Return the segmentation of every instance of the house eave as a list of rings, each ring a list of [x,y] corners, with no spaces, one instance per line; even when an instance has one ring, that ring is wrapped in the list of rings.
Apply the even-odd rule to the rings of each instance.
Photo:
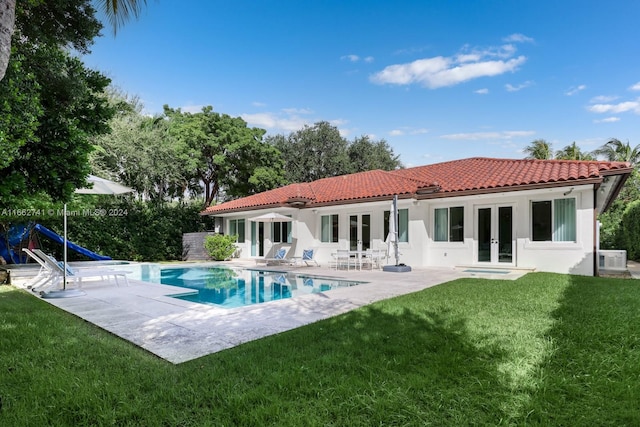
[[[464,196],[492,194],[499,193],[532,190],[551,188],[565,187],[575,185],[598,185],[603,179],[599,177],[595,178],[566,181],[561,181],[542,183],[508,186],[504,186],[488,188],[473,189],[458,191],[442,192],[438,192],[427,194],[416,194],[415,198],[418,200],[423,200],[445,198]]]

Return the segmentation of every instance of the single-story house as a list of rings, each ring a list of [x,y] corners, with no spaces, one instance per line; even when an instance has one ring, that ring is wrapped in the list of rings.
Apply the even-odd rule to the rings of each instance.
[[[525,268],[543,271],[595,276],[598,270],[598,215],[609,207],[632,171],[631,165],[625,162],[480,158],[464,159],[391,171],[376,170],[294,184],[208,207],[201,214],[215,216],[216,232],[239,235],[240,258],[259,258],[271,256],[276,248],[286,245],[292,255],[300,255],[303,249],[315,248],[317,262],[328,263],[337,249],[385,248],[389,227],[389,213],[394,195],[398,195],[398,223],[400,262],[416,268],[436,266]],[[291,217],[291,222],[254,222],[249,219],[269,212],[275,212]]]

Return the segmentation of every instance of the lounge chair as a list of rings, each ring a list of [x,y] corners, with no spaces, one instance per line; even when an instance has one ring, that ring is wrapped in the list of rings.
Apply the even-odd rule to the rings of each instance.
[[[23,250],[27,255],[41,266],[37,275],[27,283],[27,289],[31,289],[35,292],[43,290],[54,285],[59,277],[57,271],[53,269],[39,256],[27,248],[23,248]]]
[[[272,258],[265,258],[266,265],[273,265],[290,264],[295,262],[295,259],[290,259],[286,258],[288,248],[279,248],[276,252]]]
[[[99,278],[108,281],[112,278],[114,279],[117,286],[120,286],[119,278],[123,279],[125,284],[129,286],[127,275],[130,271],[119,270],[104,268],[92,268],[88,267],[83,269],[76,269],[67,264],[66,267],[66,277],[73,279],[75,284],[79,287],[83,286],[81,281],[85,278]],[[65,268],[62,262],[58,261],[53,257],[46,254],[42,251],[38,249],[34,249],[34,251],[59,278],[63,278],[65,274]]]
[[[301,261],[305,263],[308,267],[311,263],[315,263],[316,266],[319,266],[319,263],[315,260],[314,256],[316,251],[313,249],[307,249],[303,250]]]

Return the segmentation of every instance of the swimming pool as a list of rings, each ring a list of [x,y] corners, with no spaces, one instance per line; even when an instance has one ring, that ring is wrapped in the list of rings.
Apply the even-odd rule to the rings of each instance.
[[[211,304],[225,308],[233,308],[258,304],[289,298],[306,294],[325,292],[333,289],[354,286],[365,282],[354,281],[285,272],[242,269],[235,269],[224,267],[191,267],[187,268],[162,268],[160,276],[160,283],[193,289],[193,292],[170,295],[171,297],[196,303]]]

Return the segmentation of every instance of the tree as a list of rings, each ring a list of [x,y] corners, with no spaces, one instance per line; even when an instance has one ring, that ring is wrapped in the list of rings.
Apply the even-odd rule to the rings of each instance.
[[[636,201],[640,200],[640,173],[637,167],[640,157],[640,146],[631,148],[629,142],[623,143],[617,139],[613,138],[598,149],[594,150],[594,154],[604,157],[607,161],[623,161],[628,162],[635,168],[617,197],[608,211],[598,217],[602,225],[600,230],[601,244],[602,249],[628,249],[630,259],[637,259],[639,253],[635,244],[630,245],[629,230],[635,227],[627,222],[637,217],[637,208]],[[632,204],[636,205],[633,217],[627,213],[627,209]]]
[[[403,167],[398,155],[394,155],[393,150],[384,139],[377,141],[371,141],[368,136],[361,136],[350,143],[347,150],[352,173],[378,169],[385,170],[393,170]]]
[[[577,145],[575,141],[573,143],[567,146],[562,150],[556,152],[556,159],[563,160],[595,160],[594,156],[590,153],[586,153],[581,151]]]
[[[15,18],[15,7],[16,5],[15,0],[0,0],[0,81],[4,78],[8,65],[11,52],[11,40],[14,32]]]
[[[85,68],[81,61],[68,53],[69,46],[83,51],[98,34],[101,27],[88,0],[69,0],[65,3],[32,1],[17,5],[13,52],[6,77],[0,83],[1,104],[0,111],[0,123],[18,125],[2,128],[0,147],[10,153],[0,169],[0,195],[4,203],[13,203],[38,192],[44,192],[56,200],[67,199],[76,187],[83,186],[89,170],[87,157],[91,147],[87,137],[108,131],[107,121],[114,113],[102,95],[110,80],[98,72]],[[68,7],[71,1],[74,7]]]
[[[327,177],[342,175],[350,172],[348,150],[348,141],[340,135],[339,130],[325,121],[321,121],[290,134],[286,137],[281,135],[267,138],[267,141],[281,152],[285,163],[286,178],[290,182],[308,182]]]
[[[527,159],[535,159],[546,160],[553,159],[553,152],[551,144],[543,139],[535,140],[523,150],[526,155],[527,153]]]
[[[112,178],[132,188],[144,199],[156,202],[161,202],[176,198],[183,199],[188,188],[189,178],[182,166],[175,140],[169,132],[168,123],[161,117],[146,117],[137,113],[128,113],[114,118],[111,122],[112,131],[108,134],[98,136],[93,140],[95,148],[90,157],[93,172],[100,176]]]
[[[204,107],[201,112],[193,114],[164,106],[164,115],[169,124],[170,133],[175,138],[178,148],[180,161],[190,175],[191,183],[204,183],[205,206],[209,205],[223,192],[229,197],[238,197],[273,188],[284,183],[283,166],[279,151],[262,141],[265,130],[256,128],[248,128],[246,123],[242,118],[214,112],[211,106]]]
[[[640,259],[640,200],[635,200],[626,206],[623,212],[620,228],[620,239],[624,248],[627,250],[628,258],[634,260]]]
[[[12,51],[12,40],[15,29],[16,17],[20,13],[16,8],[16,0],[0,0],[0,81],[4,78]],[[132,16],[138,17],[143,4],[146,5],[146,0],[100,0],[100,4],[111,23],[114,31]],[[88,2],[84,2],[79,8],[77,2],[72,1],[62,5],[60,1],[52,2],[41,0],[27,0],[25,7],[29,9],[36,7],[46,7],[49,2],[53,8],[64,10],[68,18],[72,17],[74,13],[80,11],[94,13],[93,9]],[[55,27],[63,31],[69,19],[62,19],[57,21],[51,20],[45,23],[48,28]],[[30,27],[36,31],[41,31],[42,27],[33,22]],[[39,16],[34,14],[30,17],[38,22]],[[49,19],[51,15],[42,15]],[[73,27],[69,24],[68,28]]]
[[[631,149],[629,142],[623,143],[619,139],[612,138],[600,148],[594,150],[594,154],[598,156],[602,156],[609,161],[619,161],[628,162],[635,167],[640,160],[640,145],[637,145]]]

